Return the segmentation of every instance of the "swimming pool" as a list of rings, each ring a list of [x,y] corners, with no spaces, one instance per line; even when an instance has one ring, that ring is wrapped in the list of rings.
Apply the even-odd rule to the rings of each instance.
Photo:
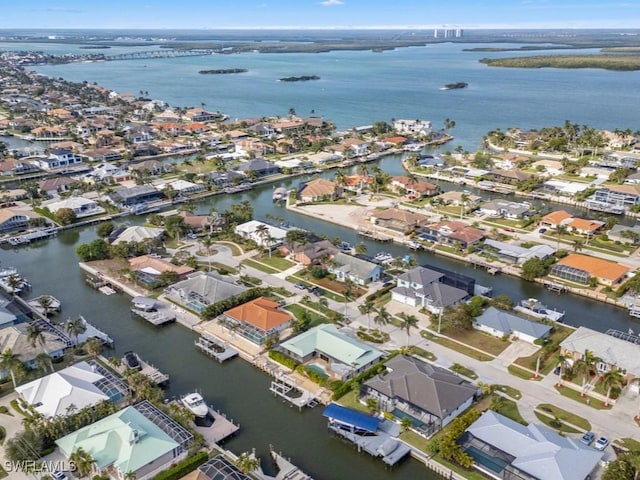
[[[428,425],[414,417],[404,412],[397,408],[396,408],[390,413],[395,417],[401,420],[404,418],[408,418],[411,422],[415,428],[424,429],[428,428]]]
[[[104,393],[109,397],[110,401],[115,402],[113,403],[117,402],[126,396],[116,388],[114,387]]]
[[[325,369],[323,365],[318,363],[309,363],[311,364],[307,364],[307,368],[308,368],[319,375],[323,377],[328,378],[329,376]]]
[[[487,452],[481,450],[476,447],[470,445],[464,451],[478,464],[498,474],[503,471],[508,464],[509,463],[504,460],[493,456]]]

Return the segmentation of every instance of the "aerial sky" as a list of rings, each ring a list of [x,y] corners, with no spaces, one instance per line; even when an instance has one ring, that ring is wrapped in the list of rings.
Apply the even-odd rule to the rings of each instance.
[[[640,2],[636,0],[379,0],[105,0],[4,0],[0,22],[0,29],[29,28],[77,29],[94,28],[187,29],[261,28],[431,28],[445,26],[467,28],[640,28]]]

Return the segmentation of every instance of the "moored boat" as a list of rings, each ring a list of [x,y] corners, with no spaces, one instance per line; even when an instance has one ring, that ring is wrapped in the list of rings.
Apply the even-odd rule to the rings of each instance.
[[[561,312],[551,309],[536,299],[532,298],[521,300],[519,304],[513,309],[539,319],[543,319],[545,318],[554,321],[559,322],[563,319],[565,312]]]
[[[183,396],[180,400],[180,403],[191,412],[198,418],[204,418],[209,414],[209,410],[201,394],[194,392]]]

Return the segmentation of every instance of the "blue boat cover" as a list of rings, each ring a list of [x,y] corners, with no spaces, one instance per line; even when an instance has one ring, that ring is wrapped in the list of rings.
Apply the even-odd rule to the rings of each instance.
[[[328,418],[333,419],[341,423],[353,426],[371,432],[376,432],[379,424],[381,420],[379,418],[370,416],[365,414],[339,405],[331,402],[324,410],[323,415]]]

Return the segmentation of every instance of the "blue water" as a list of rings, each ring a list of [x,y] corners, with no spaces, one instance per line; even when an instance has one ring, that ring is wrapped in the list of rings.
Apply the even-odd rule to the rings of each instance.
[[[299,115],[308,115],[312,111],[331,120],[341,129],[397,118],[430,119],[436,128],[441,128],[446,118],[454,120],[456,125],[452,132],[456,139],[445,148],[453,149],[457,144],[472,152],[479,147],[482,138],[490,129],[511,127],[532,128],[562,124],[565,120],[598,128],[640,130],[637,112],[640,106],[637,87],[640,83],[640,72],[616,72],[593,69],[574,70],[552,69],[513,69],[489,67],[477,61],[484,57],[511,56],[515,53],[463,52],[476,44],[439,44],[422,47],[403,48],[381,53],[362,51],[310,54],[243,54],[87,63],[36,67],[38,72],[70,80],[95,82],[116,91],[138,94],[142,90],[175,106],[200,106],[203,102],[208,110],[220,110],[234,118],[259,117],[286,113],[293,107]],[[225,75],[200,75],[199,69],[248,68],[248,73]],[[284,83],[276,81],[282,76],[319,75],[319,81]],[[439,90],[445,83],[468,81],[469,88],[445,91]],[[58,53],[65,49],[78,53],[77,47],[60,45],[45,47]],[[24,49],[26,45],[0,44],[0,49]],[[538,51],[517,53],[523,55],[547,53]],[[128,47],[117,47],[117,53],[127,51]],[[580,50],[576,53],[592,53],[594,50]],[[35,50],[41,47],[36,44],[28,47]]]

